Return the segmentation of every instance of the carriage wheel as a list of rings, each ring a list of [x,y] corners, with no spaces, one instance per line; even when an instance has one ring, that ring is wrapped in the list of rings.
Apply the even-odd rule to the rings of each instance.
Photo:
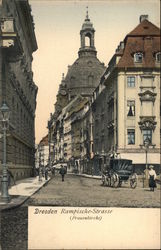
[[[122,185],[122,181],[120,179],[119,182],[118,187],[121,187]]]
[[[113,174],[111,177],[111,187],[118,187],[119,183],[119,178],[117,174]]]
[[[110,188],[111,184],[111,178],[109,177],[105,180],[107,180],[107,186],[109,186]]]
[[[137,184],[137,183],[136,179],[131,179],[130,182],[131,189],[132,187],[133,189],[136,188]]]
[[[109,184],[108,179],[104,176],[102,176],[102,185],[104,186],[108,186]]]
[[[102,176],[102,184],[104,187],[106,183],[105,176]]]

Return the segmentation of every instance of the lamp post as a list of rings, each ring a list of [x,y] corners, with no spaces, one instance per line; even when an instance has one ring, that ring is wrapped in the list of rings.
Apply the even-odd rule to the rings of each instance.
[[[40,145],[39,146],[39,181],[42,181],[41,172],[41,158]]]
[[[145,176],[145,180],[143,182],[143,187],[148,187],[148,160],[147,159],[149,146],[150,144],[150,142],[148,138],[147,137],[144,141],[145,152],[146,156],[146,163]]]
[[[3,139],[3,162],[2,179],[2,187],[1,200],[7,203],[10,202],[10,197],[8,191],[8,173],[6,163],[6,132],[8,127],[9,121],[10,111],[8,107],[4,102],[0,109],[1,113],[2,120]]]

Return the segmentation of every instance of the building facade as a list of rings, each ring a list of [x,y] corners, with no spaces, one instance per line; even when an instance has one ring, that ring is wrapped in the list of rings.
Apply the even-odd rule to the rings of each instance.
[[[146,161],[146,149],[147,151],[147,163],[155,165],[156,168],[159,172],[160,160],[160,59],[161,55],[160,48],[160,29],[148,21],[148,15],[144,15],[140,17],[140,23],[133,31],[128,34],[118,47],[115,54],[110,61],[105,73],[102,78],[102,81],[107,88],[97,96],[92,104],[96,106],[95,108],[94,129],[94,152],[97,156],[97,148],[99,148],[99,140],[104,155],[103,160],[106,160],[102,164],[108,163],[109,158],[112,153],[123,159],[132,159],[135,169],[138,173],[142,172],[145,167]],[[103,124],[99,126],[99,131],[101,131],[101,126],[106,131],[105,134],[98,135],[98,142],[96,132],[98,129],[97,120]],[[101,117],[102,111],[98,110],[98,115],[96,110],[101,109],[105,103],[104,110],[106,120]],[[105,93],[105,96],[101,98],[102,93]],[[97,95],[96,90],[94,95]]]
[[[36,103],[37,87],[33,81],[32,62],[33,58],[32,53],[37,50],[37,44],[35,35],[33,19],[30,6],[28,0],[24,0],[20,1],[16,0],[14,1],[7,0],[3,1],[0,1],[0,105],[5,102],[10,110],[10,114],[9,129],[7,139],[7,163],[8,167],[11,171],[16,179],[27,177],[32,175],[34,167],[35,135],[35,124],[34,126]],[[2,139],[0,139],[0,161],[2,164],[2,156],[3,150],[2,143]]]
[[[45,167],[46,166],[49,164],[49,148],[48,133],[46,136],[42,138],[38,145],[36,147],[36,155],[35,157],[37,165],[36,163],[36,165],[37,169],[40,165]]]

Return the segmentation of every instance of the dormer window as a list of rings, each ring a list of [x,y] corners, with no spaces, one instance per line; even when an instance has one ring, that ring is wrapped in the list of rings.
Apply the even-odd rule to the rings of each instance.
[[[161,61],[161,52],[157,52],[159,53],[156,53],[156,62],[160,63]]]
[[[134,62],[138,63],[142,63],[143,57],[143,53],[139,52],[137,53],[135,53],[134,56]]]

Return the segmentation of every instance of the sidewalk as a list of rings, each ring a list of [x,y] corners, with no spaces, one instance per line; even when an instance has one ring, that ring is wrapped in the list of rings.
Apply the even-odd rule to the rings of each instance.
[[[11,199],[10,203],[5,203],[0,200],[0,210],[9,209],[14,208],[21,205],[31,196],[35,193],[42,187],[50,180],[50,176],[46,181],[43,177],[41,182],[40,180],[39,182],[39,177],[37,176],[38,177],[33,177],[20,180],[17,181],[15,186],[14,184],[9,190],[9,194]],[[1,197],[1,193],[0,191],[0,195]]]

